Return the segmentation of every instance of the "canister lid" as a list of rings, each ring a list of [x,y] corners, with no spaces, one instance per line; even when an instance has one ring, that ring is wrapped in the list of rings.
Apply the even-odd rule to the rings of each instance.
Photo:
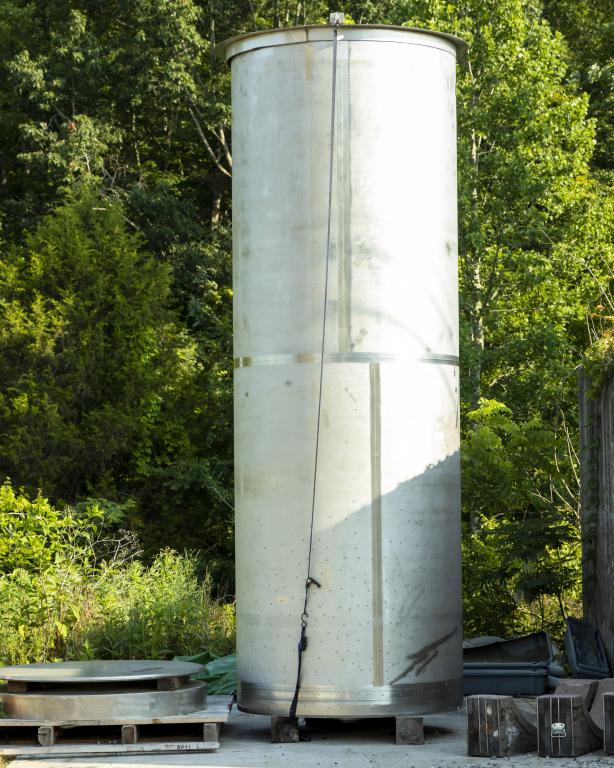
[[[386,25],[340,25],[339,30],[339,40],[401,43],[433,47],[455,54],[464,54],[468,48],[466,42],[454,35],[421,28]],[[261,48],[315,42],[333,41],[333,27],[329,25],[312,25],[306,26],[257,31],[233,37],[222,42],[215,47],[215,53],[218,58],[228,61],[237,55]]]

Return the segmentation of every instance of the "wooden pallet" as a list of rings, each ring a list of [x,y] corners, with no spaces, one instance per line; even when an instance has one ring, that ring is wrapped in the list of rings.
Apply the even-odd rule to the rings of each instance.
[[[233,699],[228,696],[210,696],[206,709],[185,715],[152,718],[110,719],[91,721],[67,722],[60,719],[42,722],[14,719],[0,719],[0,756],[12,757],[18,755],[38,756],[51,755],[64,756],[77,755],[178,752],[203,752],[214,751],[219,748],[219,737],[222,726],[228,721]]]

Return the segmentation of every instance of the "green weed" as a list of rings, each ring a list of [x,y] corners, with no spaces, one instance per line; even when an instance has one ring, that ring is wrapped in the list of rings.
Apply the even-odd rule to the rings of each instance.
[[[70,510],[60,514],[41,498],[31,501],[25,496],[15,494],[6,483],[0,498],[0,540],[10,549],[10,532],[28,531],[29,547],[20,539],[21,550],[15,547],[11,568],[0,574],[0,663],[11,664],[75,659],[112,658],[170,658],[176,655],[192,655],[205,648],[219,655],[233,652],[235,624],[234,605],[214,597],[210,577],[199,578],[197,554],[163,550],[148,567],[140,562],[138,545],[133,535],[125,532],[106,535],[103,520],[97,520],[90,510],[84,518]]]

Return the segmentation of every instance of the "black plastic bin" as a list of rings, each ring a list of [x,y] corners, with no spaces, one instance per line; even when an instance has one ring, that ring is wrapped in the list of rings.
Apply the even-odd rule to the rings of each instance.
[[[554,659],[552,644],[548,632],[539,632],[508,640],[496,640],[483,645],[464,648],[463,654],[464,660],[463,689],[464,695],[486,694],[535,696],[545,694],[550,665]]]
[[[511,664],[499,665],[484,663],[477,663],[473,664],[464,664],[463,679],[463,695],[489,694],[525,696],[537,696],[545,693],[548,674],[548,664]]]
[[[564,640],[566,655],[572,670],[572,677],[577,678],[602,679],[609,676],[610,670],[601,636],[596,626],[591,623],[581,620],[567,617],[567,630]]]

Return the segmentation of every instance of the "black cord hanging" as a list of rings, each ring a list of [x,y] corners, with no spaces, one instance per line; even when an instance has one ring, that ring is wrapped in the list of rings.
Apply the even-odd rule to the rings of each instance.
[[[301,629],[298,650],[297,681],[289,712],[289,717],[295,720],[301,684],[302,658],[304,652],[307,648],[307,637],[308,603],[310,586],[322,587],[320,583],[310,575],[313,546],[313,536],[316,500],[322,397],[325,348],[330,256],[331,244],[332,201],[333,181],[336,93],[338,32],[340,23],[340,16],[335,14],[333,25],[332,99],[329,158],[328,202],[325,275],[320,365],[317,420],[314,466],[309,544],[307,574],[303,611],[301,615],[300,623]]]

